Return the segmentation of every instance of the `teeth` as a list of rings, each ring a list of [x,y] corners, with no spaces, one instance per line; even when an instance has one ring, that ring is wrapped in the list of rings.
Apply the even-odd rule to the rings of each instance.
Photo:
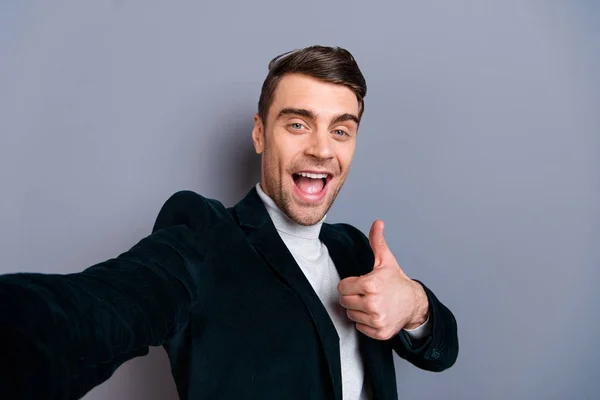
[[[315,179],[319,179],[326,178],[328,174],[309,173],[305,172],[296,173],[301,176],[310,178]]]

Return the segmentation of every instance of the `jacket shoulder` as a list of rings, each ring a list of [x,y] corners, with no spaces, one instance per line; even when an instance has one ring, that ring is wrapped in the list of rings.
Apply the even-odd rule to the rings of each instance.
[[[153,232],[171,226],[180,225],[184,225],[193,230],[197,230],[201,226],[216,218],[223,217],[228,217],[228,213],[222,203],[214,199],[210,199],[190,190],[181,190],[170,196],[160,209],[153,228]]]
[[[374,265],[374,256],[367,237],[357,228],[347,223],[337,223],[335,224],[324,224],[327,236],[342,245],[346,254],[345,257],[348,257],[356,263],[361,275],[369,273]]]
[[[357,246],[361,250],[365,245],[370,249],[368,238],[357,228],[347,223],[336,223],[334,224],[324,224],[327,228],[332,233],[346,244],[353,246]]]

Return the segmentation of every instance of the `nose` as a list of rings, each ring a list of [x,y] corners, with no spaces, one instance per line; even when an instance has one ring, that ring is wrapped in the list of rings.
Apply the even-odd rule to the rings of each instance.
[[[306,148],[305,152],[306,154],[322,160],[330,159],[334,157],[334,153],[329,133],[325,131],[318,130],[311,133],[309,140],[309,144]]]

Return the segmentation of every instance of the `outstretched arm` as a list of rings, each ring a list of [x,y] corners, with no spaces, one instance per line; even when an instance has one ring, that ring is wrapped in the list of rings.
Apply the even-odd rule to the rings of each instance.
[[[93,266],[79,273],[63,275],[25,273],[0,276],[0,398],[39,399],[76,399],[110,377],[117,367],[131,358],[147,354],[149,346],[159,346],[186,323],[192,306],[198,300],[196,272],[204,257],[198,245],[198,235],[185,225],[164,226],[155,226],[155,232],[118,257]],[[171,217],[159,216],[160,221]]]

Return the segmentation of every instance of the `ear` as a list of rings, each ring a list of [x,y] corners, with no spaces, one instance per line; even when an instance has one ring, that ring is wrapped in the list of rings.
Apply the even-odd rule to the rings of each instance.
[[[254,120],[254,126],[252,132],[252,137],[256,153],[261,154],[264,150],[265,134],[264,129],[264,125],[259,115],[255,113]]]

